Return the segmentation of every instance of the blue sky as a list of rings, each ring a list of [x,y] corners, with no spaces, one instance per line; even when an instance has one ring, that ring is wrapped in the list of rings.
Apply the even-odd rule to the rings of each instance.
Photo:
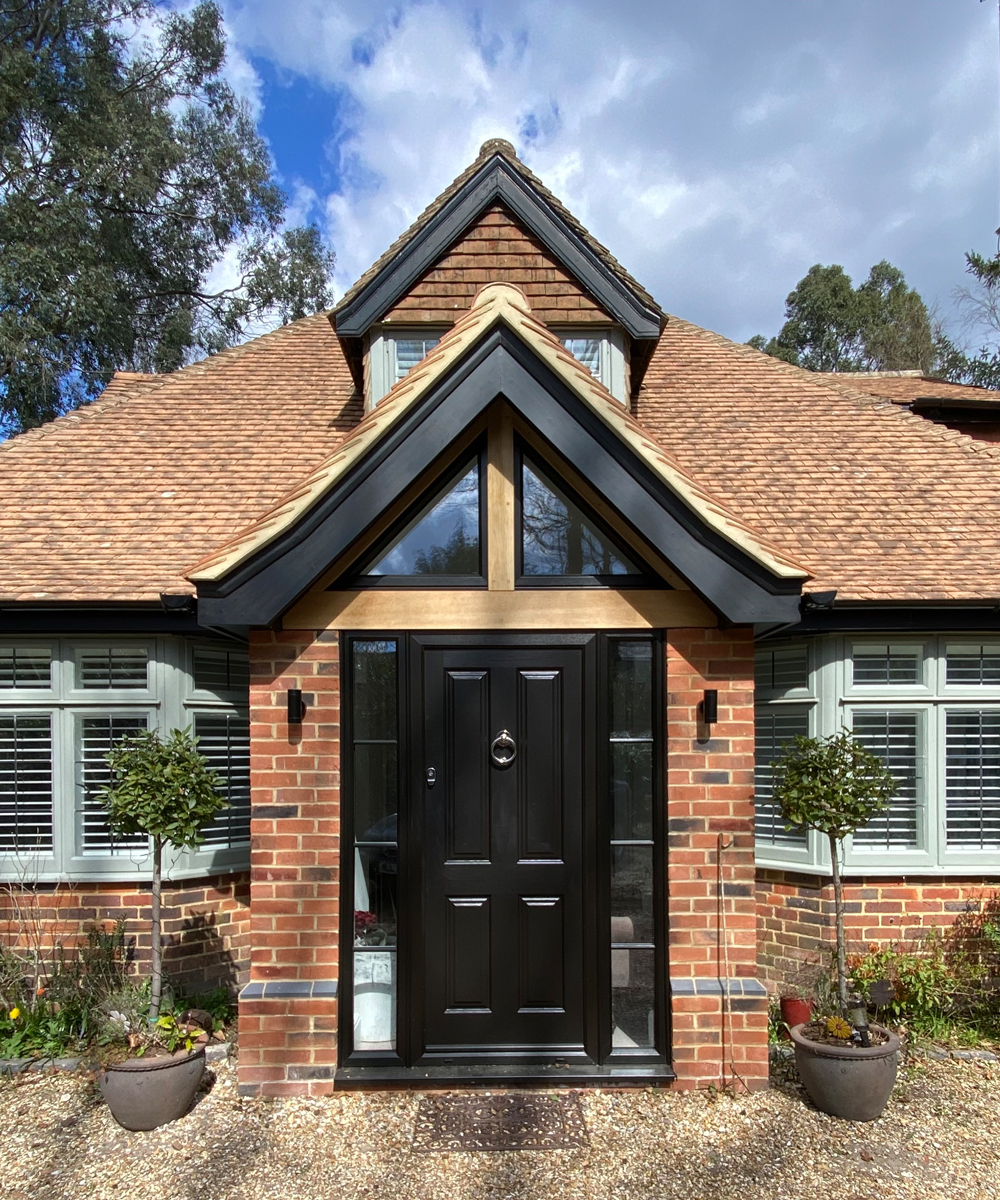
[[[470,3],[448,0],[223,0],[231,46],[229,75],[254,108],[296,217],[316,220],[338,252],[338,289],[346,288],[493,135],[509,137],[525,160],[669,311],[739,339],[779,328],[786,294],[814,262],[840,262],[858,282],[874,262],[888,257],[948,323],[954,322],[953,288],[962,283],[966,249],[994,252],[1000,214],[999,51],[995,0],[679,0]]]

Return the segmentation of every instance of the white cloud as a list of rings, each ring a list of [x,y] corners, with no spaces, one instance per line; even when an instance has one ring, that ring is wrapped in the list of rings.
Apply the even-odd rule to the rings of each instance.
[[[517,0],[474,8],[457,0],[231,0],[226,10],[237,69],[254,95],[253,55],[340,96],[339,128],[330,130],[339,186],[318,202],[338,254],[338,286],[346,288],[473,157],[486,137],[508,136],[531,167],[668,308],[739,337],[776,328],[784,296],[813,261],[840,261],[856,275],[884,256],[899,264],[930,301],[947,296],[962,270],[962,254],[996,224],[996,13],[975,5],[962,10],[930,0],[884,0],[871,4],[728,0],[705,6],[671,3]]]

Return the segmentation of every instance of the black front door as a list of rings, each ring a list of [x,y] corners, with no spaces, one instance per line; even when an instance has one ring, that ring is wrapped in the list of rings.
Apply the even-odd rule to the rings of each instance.
[[[477,1061],[582,1057],[590,1021],[588,940],[593,943],[588,887],[590,851],[587,830],[591,707],[587,701],[587,646],[582,638],[574,646],[424,645],[422,653],[423,725],[423,1051],[425,1059]]]

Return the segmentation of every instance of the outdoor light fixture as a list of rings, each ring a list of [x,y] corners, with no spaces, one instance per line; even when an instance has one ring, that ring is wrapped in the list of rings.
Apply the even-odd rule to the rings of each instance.
[[[302,690],[297,688],[288,689],[287,696],[287,719],[289,725],[300,725],[304,719],[305,705],[303,698]]]
[[[706,725],[712,725],[718,721],[718,689],[705,689],[700,707],[702,721]]]

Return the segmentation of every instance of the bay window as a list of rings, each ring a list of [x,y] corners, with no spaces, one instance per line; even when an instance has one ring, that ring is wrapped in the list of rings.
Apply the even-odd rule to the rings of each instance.
[[[249,737],[247,652],[241,645],[220,647],[179,638],[26,638],[0,644],[0,878],[52,881],[63,879],[132,879],[152,869],[147,837],[113,835],[98,795],[109,779],[105,754],[121,738],[145,729],[191,728],[200,741],[200,749],[220,775],[229,806],[217,815],[200,850],[169,854],[166,869],[173,878],[246,868],[249,857]]]
[[[844,729],[883,760],[899,784],[887,810],[867,823],[845,844],[846,873],[943,873],[1000,866],[1000,640],[941,637],[824,638],[760,645],[757,652],[756,741],[757,862],[767,866],[795,865],[822,872],[830,870],[827,840],[814,833],[787,831],[771,800],[772,762],[780,760],[783,748],[800,732],[824,737]]]

